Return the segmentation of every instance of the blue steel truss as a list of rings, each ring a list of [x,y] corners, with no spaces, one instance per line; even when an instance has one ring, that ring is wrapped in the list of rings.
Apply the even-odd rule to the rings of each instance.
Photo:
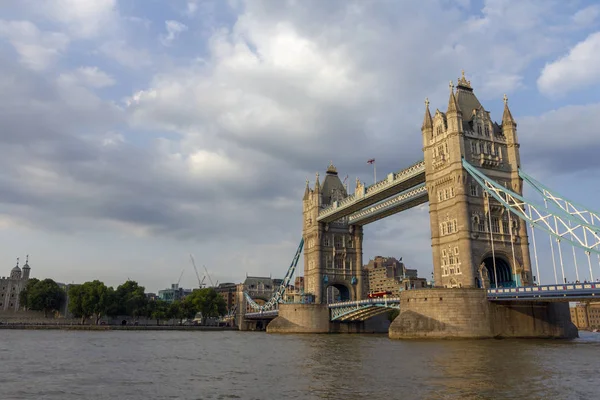
[[[247,303],[252,309],[260,312],[265,311],[274,310],[279,303],[283,302],[283,296],[294,275],[304,244],[304,238],[302,238],[292,261],[282,282],[275,292],[274,292],[269,301],[262,305],[260,305],[253,300],[247,292],[244,293]]]
[[[559,194],[553,191],[520,169],[519,172],[520,177],[544,197],[544,201],[549,201],[553,203],[561,209],[573,216],[581,219],[585,223],[593,225],[600,225],[600,217],[597,212],[587,209],[586,207],[574,202]]]
[[[392,309],[400,309],[400,298],[389,298],[387,299],[371,299],[355,301],[351,301],[329,304],[331,321],[363,321]]]
[[[544,206],[536,204],[489,178],[469,163],[463,158],[462,163],[465,169],[482,187],[488,195],[494,198],[508,210],[530,224],[545,231],[558,240],[563,240],[590,253],[600,254],[597,248],[600,243],[600,227],[592,225],[562,209],[550,210]]]

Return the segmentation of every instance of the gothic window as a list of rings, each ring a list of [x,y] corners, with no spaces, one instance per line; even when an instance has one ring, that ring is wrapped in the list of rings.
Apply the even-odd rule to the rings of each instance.
[[[447,200],[448,198],[448,191],[446,188],[444,191],[444,200]]]
[[[482,146],[482,150],[484,154],[488,154],[488,148],[486,143],[483,143]]]
[[[353,243],[352,242],[352,237],[348,237],[347,243],[347,247],[350,248],[352,248]]]
[[[474,141],[470,141],[471,150],[472,154],[476,154],[477,152],[477,146],[475,142]]]
[[[502,149],[503,148],[499,147],[497,149],[497,154],[500,159],[502,159]]]
[[[439,202],[443,201],[442,191],[438,190],[438,201],[441,201]]]
[[[459,251],[458,247],[454,247],[454,254],[457,255],[459,254]]]
[[[453,232],[457,232],[457,221],[455,220],[454,219],[452,223],[453,227]]]
[[[454,197],[455,193],[454,194],[454,189],[453,186],[450,190],[450,197]]]
[[[324,235],[324,240],[323,244],[325,247],[329,247],[330,245],[330,239],[328,235]]]
[[[346,262],[346,268],[347,270],[351,270],[352,268],[352,259],[350,258],[348,258]]]
[[[483,218],[480,218],[478,222],[478,231],[482,232],[486,232],[486,228],[485,221]]]
[[[456,274],[460,274],[460,267],[457,267],[456,270]]]
[[[492,232],[495,233],[500,233],[500,231],[499,222],[497,217],[493,217],[492,220]]]
[[[450,265],[454,265],[455,263],[455,256],[452,254],[450,254],[449,257],[449,263]]]
[[[492,144],[490,144],[490,154],[495,154],[495,146]]]
[[[438,149],[437,154],[438,152],[438,157],[442,158],[443,160],[444,158],[444,149],[443,145],[439,145],[441,146],[438,146]]]
[[[486,144],[487,152],[488,154],[492,154],[492,147],[490,143],[488,143]]]
[[[486,123],[485,130],[485,135],[489,137],[490,135],[489,127]]]
[[[341,248],[342,246],[342,238],[339,236],[335,236],[335,247],[337,248]]]
[[[508,220],[504,219],[502,221],[502,229],[504,234],[510,234]]]
[[[338,269],[343,269],[344,265],[343,260],[343,256],[341,255],[336,255],[335,260],[335,268]]]
[[[448,144],[446,142],[444,145],[444,151],[445,149],[444,153],[446,154],[449,154],[448,148]]]
[[[476,184],[470,184],[470,192],[471,196],[478,196],[478,188]]]
[[[325,258],[325,268],[327,268],[331,267],[331,261],[332,263],[331,257],[330,255],[326,255]]]
[[[442,134],[442,127],[440,126],[438,126],[436,130],[437,134],[438,135]]]
[[[476,143],[477,147],[477,153],[482,153],[482,144],[478,142]]]
[[[482,128],[480,124],[478,122],[477,127],[477,131],[480,136],[482,133]]]
[[[443,249],[442,252],[442,256],[445,258],[447,254],[445,249]]]

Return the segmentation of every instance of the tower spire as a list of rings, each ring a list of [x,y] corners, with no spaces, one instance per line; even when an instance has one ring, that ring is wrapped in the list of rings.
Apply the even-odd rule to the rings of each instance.
[[[307,177],[306,182],[305,191],[304,193],[303,200],[307,200],[309,196],[310,190],[309,184],[309,180]]]
[[[516,127],[516,122],[513,117],[510,111],[508,104],[508,98],[506,94],[505,93],[503,98],[504,104],[504,110],[502,120],[502,125],[509,125],[511,124]]]
[[[428,129],[433,128],[433,124],[431,114],[429,108],[429,103],[430,105],[428,98],[426,98],[425,101],[426,108],[425,113],[422,129]]]
[[[458,105],[456,98],[454,94],[454,85],[452,81],[450,81],[449,85],[450,91],[450,95],[448,105],[447,113],[452,113],[452,112],[456,113],[460,113],[461,111]]]
[[[17,257],[16,262],[16,267],[20,266],[19,265],[19,257]]]

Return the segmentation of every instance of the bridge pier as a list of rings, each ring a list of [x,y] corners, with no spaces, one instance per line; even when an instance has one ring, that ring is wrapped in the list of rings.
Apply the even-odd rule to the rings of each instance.
[[[481,289],[434,288],[401,292],[400,314],[392,323],[389,330],[389,338],[396,339],[431,338],[440,339],[481,338],[576,338],[579,332],[571,322],[568,303],[538,302],[510,302],[496,303],[488,301],[486,291]]]

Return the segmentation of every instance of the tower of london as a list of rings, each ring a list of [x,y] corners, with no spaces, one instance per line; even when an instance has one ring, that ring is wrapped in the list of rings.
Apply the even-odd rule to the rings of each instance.
[[[0,277],[0,310],[19,310],[20,306],[19,301],[19,293],[25,288],[30,275],[30,267],[28,263],[28,255],[22,269],[19,266],[19,259],[17,258],[16,266],[12,269],[9,277]]]

